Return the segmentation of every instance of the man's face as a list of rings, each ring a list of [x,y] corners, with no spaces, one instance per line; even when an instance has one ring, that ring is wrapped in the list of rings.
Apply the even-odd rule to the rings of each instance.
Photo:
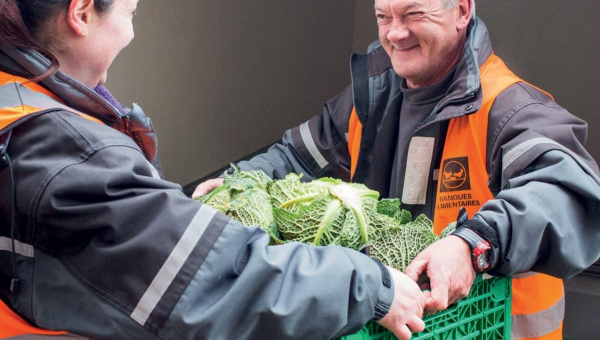
[[[461,57],[466,28],[470,14],[469,6],[465,5],[466,0],[459,0],[459,5],[451,9],[446,9],[442,0],[375,0],[375,9],[379,31],[379,38],[385,50],[390,57],[395,71],[398,75],[406,79],[409,87],[414,88],[430,85],[442,79],[456,64]]]

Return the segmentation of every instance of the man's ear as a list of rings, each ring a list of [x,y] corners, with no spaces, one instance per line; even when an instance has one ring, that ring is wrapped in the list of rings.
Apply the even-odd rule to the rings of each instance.
[[[458,17],[457,24],[457,31],[461,31],[467,28],[471,18],[472,6],[472,0],[459,0],[457,6],[457,13]]]
[[[95,14],[94,7],[94,0],[72,0],[69,7],[67,15],[67,21],[68,25],[72,30],[76,34],[82,36],[87,35],[90,21],[91,17]]]

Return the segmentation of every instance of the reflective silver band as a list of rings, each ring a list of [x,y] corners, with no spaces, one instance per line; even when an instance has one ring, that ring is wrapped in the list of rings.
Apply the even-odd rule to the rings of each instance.
[[[318,149],[314,141],[312,136],[307,121],[299,126],[301,137],[307,149],[321,169],[325,168],[329,164]]]
[[[593,180],[600,184],[600,180],[595,174],[593,170],[576,154],[570,150],[564,147],[560,144],[548,138],[542,137],[537,137],[524,142],[512,149],[506,154],[502,157],[502,170],[503,172],[515,161],[526,152],[531,149],[537,145],[542,144],[552,144],[558,147],[562,151],[571,156],[583,170],[593,178]]]
[[[8,83],[0,87],[0,109],[25,105],[37,108],[43,110],[53,108],[58,108],[70,111],[75,113],[79,112],[63,104],[51,97],[43,93],[32,90],[18,82]]]
[[[182,236],[142,297],[130,317],[140,324],[144,325],[166,291],[181,269],[207,228],[217,211],[207,205],[202,205]]]
[[[423,205],[426,201],[430,169],[432,161],[433,151],[435,141],[435,137],[413,137],[410,142],[409,146],[405,173],[404,186],[402,194],[402,203],[413,205]]]
[[[528,272],[517,274],[512,275],[512,278],[515,279],[522,279],[530,277],[535,275],[538,273],[534,272],[530,271],[531,272]]]
[[[14,241],[15,247],[15,253],[28,257],[34,257],[34,250],[33,246],[16,240]],[[12,251],[12,242],[11,238],[5,237],[0,236],[0,251]]]
[[[564,318],[565,304],[565,297],[564,296],[553,306],[547,309],[534,314],[514,315],[511,318],[511,339],[536,338],[541,337],[559,328]]]
[[[157,169],[150,163],[148,161],[148,164],[150,168],[151,174],[152,172],[152,177],[156,179],[161,179],[160,174],[159,174]]]
[[[561,150],[566,150],[563,146],[551,139],[543,137],[538,137],[526,141],[516,146],[503,156],[502,160],[502,164],[503,171],[507,169],[513,162],[526,152],[535,146],[539,144],[553,144],[560,147]]]
[[[17,88],[19,85],[19,83],[6,83],[0,87],[0,110],[4,108],[14,107],[22,105]]]

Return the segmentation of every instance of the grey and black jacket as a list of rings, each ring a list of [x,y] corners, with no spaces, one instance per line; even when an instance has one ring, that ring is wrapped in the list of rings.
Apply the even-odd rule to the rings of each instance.
[[[571,277],[591,265],[600,255],[600,183],[598,167],[584,147],[587,136],[587,124],[569,113],[541,91],[525,83],[515,83],[497,97],[490,111],[487,136],[486,165],[489,177],[488,185],[495,198],[482,207],[472,219],[493,233],[485,236],[498,239],[499,246],[494,249],[496,264],[491,273],[505,275],[533,271],[564,278]],[[413,137],[435,137],[435,142],[427,184],[423,189],[426,199],[423,205],[403,201],[403,207],[415,215],[422,213],[433,219],[435,209],[437,180],[449,119],[478,112],[481,103],[479,68],[493,52],[487,29],[481,19],[475,18],[470,23],[462,58],[456,67],[452,84],[430,115],[408,136],[398,136],[398,117],[402,101],[401,78],[394,72],[390,60],[378,41],[370,45],[366,55],[353,55],[351,61],[352,85],[325,104],[323,113],[286,132],[281,143],[273,146],[265,153],[238,164],[242,170],[261,169],[274,178],[280,178],[289,172],[304,173],[306,180],[330,176],[362,183],[381,192],[383,197],[400,197],[411,183],[405,179],[408,149],[397,150],[396,145],[408,145]],[[350,178],[350,155],[348,149],[349,120],[354,107],[363,126],[363,132],[356,173]]]
[[[255,227],[245,227],[213,209],[185,196],[180,186],[163,180],[149,160],[158,166],[154,151],[145,149],[131,124],[133,112],[124,114],[89,88],[60,72],[42,81],[43,85],[59,97],[68,107],[56,105],[0,132],[4,137],[9,133],[8,148],[11,164],[0,168],[0,277],[21,280],[19,292],[0,289],[1,300],[26,320],[39,327],[100,339],[326,339],[354,332],[368,321],[386,315],[394,295],[388,271],[380,264],[359,252],[339,247],[316,247],[297,243],[271,247],[266,233]],[[41,74],[50,64],[39,53],[26,49],[2,46],[0,50],[0,70],[13,75]],[[13,83],[0,89],[0,106],[26,99],[31,94],[25,87]],[[74,114],[69,107],[103,121],[104,125]],[[15,185],[15,212],[12,216],[11,183]],[[136,106],[137,119],[145,119]],[[14,215],[14,238],[11,229],[11,219]],[[151,131],[144,131],[151,140]]]

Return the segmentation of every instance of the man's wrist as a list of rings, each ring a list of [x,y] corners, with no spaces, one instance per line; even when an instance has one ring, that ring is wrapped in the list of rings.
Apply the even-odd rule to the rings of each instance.
[[[464,240],[469,245],[472,265],[475,272],[480,273],[490,270],[493,264],[493,252],[490,243],[486,240],[478,233],[465,226],[459,226],[450,235],[458,237]]]

